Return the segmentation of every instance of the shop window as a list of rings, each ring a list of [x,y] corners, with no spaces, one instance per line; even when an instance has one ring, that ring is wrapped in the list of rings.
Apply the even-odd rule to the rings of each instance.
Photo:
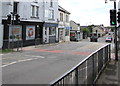
[[[65,36],[69,36],[69,30],[66,29],[65,32]]]
[[[55,29],[56,31],[55,27],[49,27],[49,35],[55,35],[55,31],[56,33]]]

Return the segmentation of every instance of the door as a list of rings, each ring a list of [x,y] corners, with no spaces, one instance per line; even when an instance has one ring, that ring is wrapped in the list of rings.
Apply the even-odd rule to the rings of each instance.
[[[63,29],[59,29],[59,39],[61,43],[63,40]]]
[[[45,27],[44,34],[44,43],[49,43],[49,28],[47,27]]]

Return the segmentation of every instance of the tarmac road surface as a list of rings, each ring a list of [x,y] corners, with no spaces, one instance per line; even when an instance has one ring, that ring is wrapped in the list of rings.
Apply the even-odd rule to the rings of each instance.
[[[5,84],[48,84],[52,82],[62,75],[67,72],[72,68],[82,61],[89,55],[101,47],[105,45],[106,45],[106,43],[82,42],[71,42],[69,43],[65,43],[52,46],[48,46],[35,48],[31,47],[25,47],[22,52],[17,52],[3,55],[2,58],[3,63],[2,66],[2,83]]]

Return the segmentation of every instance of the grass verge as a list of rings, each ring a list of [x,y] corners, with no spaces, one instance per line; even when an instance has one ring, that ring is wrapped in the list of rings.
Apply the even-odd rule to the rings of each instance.
[[[14,52],[14,50],[10,49],[3,49],[5,50],[0,50],[0,53],[5,53]]]

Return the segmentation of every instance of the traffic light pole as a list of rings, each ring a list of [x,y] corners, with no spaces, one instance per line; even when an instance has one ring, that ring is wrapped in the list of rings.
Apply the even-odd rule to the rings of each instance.
[[[115,25],[115,31],[114,29],[115,35],[115,39],[114,37],[115,45],[115,60],[118,61],[118,55],[117,42],[117,25]],[[116,1],[114,1],[114,8],[116,11]],[[117,21],[117,20],[116,19],[116,21]]]
[[[15,14],[12,12],[11,12],[13,20],[12,18],[12,25],[11,23],[12,30],[11,28],[12,34],[12,51],[14,47],[14,31],[13,33],[14,29],[14,18]]]

